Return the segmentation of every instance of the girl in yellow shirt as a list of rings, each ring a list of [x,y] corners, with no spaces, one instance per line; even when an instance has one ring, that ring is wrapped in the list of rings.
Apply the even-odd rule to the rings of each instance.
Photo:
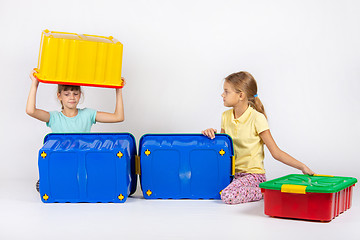
[[[263,162],[264,158],[264,144],[267,146],[273,157],[283,163],[298,169],[305,174],[313,175],[315,173],[304,164],[280,149],[276,144],[270,132],[268,125],[264,108],[257,94],[257,83],[250,73],[242,71],[243,72],[234,73],[225,78],[224,87],[224,91],[222,95],[225,107],[232,107],[232,109],[226,111],[222,114],[221,129],[221,133],[225,133],[231,136],[234,144],[235,160],[235,168],[236,172],[233,181],[221,192],[221,198],[225,203],[234,204],[255,201],[262,199],[261,189],[259,187],[260,183],[266,181]],[[210,128],[201,132],[212,139],[215,138],[216,129]]]

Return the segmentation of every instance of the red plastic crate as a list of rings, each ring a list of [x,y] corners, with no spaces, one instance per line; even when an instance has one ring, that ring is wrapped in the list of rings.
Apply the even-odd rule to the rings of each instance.
[[[277,217],[302,219],[307,220],[324,221],[326,222],[331,220],[351,207],[352,195],[352,189],[357,181],[355,178],[351,178],[324,176],[317,176],[299,175],[293,174],[277,179],[272,180],[261,184],[260,186],[264,195],[264,204],[265,214],[270,216]],[[348,185],[350,185],[336,192],[330,192],[335,189]],[[268,188],[275,188],[276,185],[281,188],[278,190]],[[290,186],[290,190],[283,187],[285,185]],[[294,179],[298,181],[297,185],[293,183]],[[320,192],[314,192],[314,186]],[[328,189],[331,184],[332,189]],[[272,185],[266,185],[270,182]]]

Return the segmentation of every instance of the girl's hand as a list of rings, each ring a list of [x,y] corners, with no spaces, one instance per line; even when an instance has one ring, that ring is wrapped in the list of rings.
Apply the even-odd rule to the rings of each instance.
[[[309,168],[305,165],[304,166],[304,167],[300,170],[304,173],[302,174],[313,175],[316,173],[314,172]]]
[[[33,75],[38,72],[36,70],[32,70],[30,73],[30,76],[29,74],[31,81],[32,79],[33,84],[35,84],[36,88],[39,84],[39,80],[38,82],[37,78]]]
[[[121,94],[122,92],[122,88],[116,88],[116,94]],[[121,78],[123,82],[122,85],[123,88],[126,84],[126,82],[125,78],[121,77],[123,78]]]
[[[217,133],[217,130],[212,128],[208,128],[210,129],[203,130],[201,133],[206,136],[210,138],[210,139],[214,139],[215,137],[215,133]]]

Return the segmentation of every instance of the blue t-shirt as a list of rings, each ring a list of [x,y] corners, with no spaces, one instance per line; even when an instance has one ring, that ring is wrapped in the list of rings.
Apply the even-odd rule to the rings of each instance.
[[[54,111],[50,112],[50,120],[45,124],[50,127],[53,133],[85,133],[90,132],[92,125],[96,123],[96,119],[95,121],[97,111],[93,109],[83,108],[85,109],[78,109],[78,114],[74,117],[69,117],[65,116],[62,112]]]

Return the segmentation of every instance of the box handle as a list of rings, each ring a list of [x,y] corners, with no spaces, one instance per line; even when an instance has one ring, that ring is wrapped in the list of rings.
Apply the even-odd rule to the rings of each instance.
[[[140,159],[140,156],[136,155],[135,156],[135,174],[137,175],[141,175]]]
[[[281,187],[281,192],[288,193],[307,194],[306,193],[306,187],[308,186],[300,185],[284,184]]]
[[[235,174],[235,156],[230,157],[232,158],[232,172],[231,173],[233,177]]]
[[[319,174],[315,174],[312,176],[317,176],[330,177],[335,177],[332,175],[327,175]]]

